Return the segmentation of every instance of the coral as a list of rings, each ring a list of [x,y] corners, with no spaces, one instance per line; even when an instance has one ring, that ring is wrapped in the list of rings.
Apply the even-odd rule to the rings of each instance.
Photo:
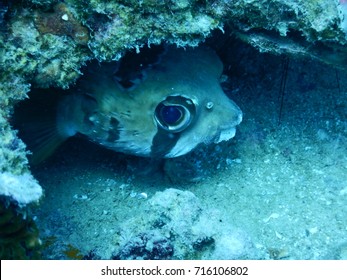
[[[345,43],[345,34],[343,24],[343,19],[336,2],[323,0],[318,1],[297,1],[285,2],[279,0],[269,3],[261,1],[236,1],[220,0],[203,2],[194,0],[168,1],[112,1],[96,0],[92,1],[74,0],[67,0],[51,6],[55,1],[43,0],[45,1],[31,0],[35,5],[22,7],[18,4],[11,8],[17,12],[6,12],[10,18],[9,31],[0,43],[2,48],[1,61],[5,73],[15,73],[40,87],[58,86],[67,87],[77,79],[80,74],[79,70],[84,62],[94,57],[101,60],[119,59],[127,49],[135,48],[138,50],[144,44],[157,44],[164,41],[182,46],[187,45],[196,45],[202,41],[215,29],[228,25],[240,33],[245,33],[244,40],[254,45],[257,39],[247,34],[261,30],[272,31],[269,41],[276,41],[280,37],[285,37],[293,31],[301,34],[304,40],[314,43],[318,40],[325,43],[334,42]],[[279,45],[286,46],[286,41],[275,44],[269,44],[265,47],[258,47],[263,51],[276,52]],[[87,44],[92,53],[88,52]]]
[[[169,3],[154,1],[118,1],[114,3],[109,3],[105,1],[92,1],[89,3],[78,1],[71,1],[71,4],[75,4],[75,8],[84,20],[86,25],[92,30],[93,38],[89,45],[95,56],[100,60],[119,59],[125,49],[137,48],[145,44],[157,44],[163,41],[174,43],[180,46],[191,45],[195,46],[205,38],[209,34],[211,30],[219,26],[220,21],[206,14],[195,11],[194,5],[197,1],[173,1]]]
[[[70,244],[68,244],[67,249],[62,252],[70,259],[75,260],[79,260],[83,259],[84,256],[81,254],[80,250],[76,248]]]
[[[212,254],[212,259],[224,260],[237,259],[248,259],[247,253],[252,251],[253,247],[252,243],[245,233],[241,231],[230,229],[232,230],[224,230],[223,234],[217,238],[215,244],[215,248]]]
[[[252,243],[245,233],[233,228],[227,227],[220,222],[221,218],[213,209],[207,209],[202,207],[198,198],[192,193],[188,191],[182,191],[175,189],[166,189],[165,191],[156,193],[148,202],[148,209],[140,216],[124,221],[115,237],[115,243],[119,246],[113,255],[113,259],[191,259],[244,258],[248,257]]]
[[[19,212],[16,211],[14,206],[10,204],[11,205],[4,206],[8,203],[1,198],[0,205],[0,259],[36,259],[40,258],[40,251],[41,243],[38,230],[33,220],[28,215],[26,209]]]
[[[23,142],[17,137],[17,133],[11,129],[9,122],[11,118],[11,113],[9,104],[14,101],[10,98],[9,99],[1,100],[4,102],[0,102],[0,170],[0,174],[11,173],[14,177],[21,174],[28,172],[26,155],[25,146]],[[27,90],[27,85],[23,84],[19,82],[16,88],[14,84],[0,83],[0,92],[4,89],[10,90],[13,88],[12,92],[14,99],[19,98],[19,96],[24,95]],[[3,186],[0,186],[0,195],[2,194],[2,190]],[[18,81],[15,78],[14,81]]]
[[[26,173],[19,175],[15,175],[9,172],[0,173],[0,194],[5,196],[10,197],[19,204],[19,206],[25,205],[37,201],[41,198],[42,194],[42,188],[33,177],[30,173]]]
[[[51,33],[60,36],[68,36],[72,38],[77,44],[83,45],[87,45],[89,38],[89,32],[87,28],[83,26],[78,22],[70,11],[68,6],[63,3],[59,3],[54,6],[54,13],[46,13],[41,11],[37,11],[34,18],[36,27],[41,34]]]
[[[23,9],[18,12],[17,17],[12,17],[8,25],[9,32],[2,34],[2,40],[0,40],[0,68],[3,73],[3,80],[9,80],[8,76],[15,76],[19,79],[25,79],[27,83],[32,83],[37,86],[42,87],[57,86],[65,88],[77,79],[80,74],[79,68],[89,59],[88,51],[85,47],[77,48],[73,38],[66,36],[60,36],[49,33],[41,34],[36,27],[34,14],[29,9]]]
[[[193,258],[195,251],[193,245],[203,239],[206,235],[205,231],[191,230],[197,223],[203,211],[198,200],[193,193],[186,191],[182,191],[175,189],[168,189],[164,191],[156,193],[149,201],[148,211],[139,217],[132,218],[124,223],[115,238],[116,242],[120,246],[113,255],[113,259],[178,259]]]
[[[313,44],[318,41],[328,45],[333,41],[337,43],[345,44],[344,16],[339,12],[345,3],[338,5],[333,1],[296,1],[286,2],[282,0],[272,1],[233,1],[229,0],[201,1],[194,0],[168,1],[142,1],[68,0],[62,2],[47,0],[32,0],[33,6],[27,5],[22,7],[18,4],[12,7],[15,12],[5,10],[10,19],[8,32],[1,42],[4,73],[15,73],[40,87],[56,86],[67,87],[76,80],[80,74],[79,70],[84,62],[94,57],[100,60],[119,59],[127,49],[135,48],[138,50],[144,44],[157,44],[164,41],[182,46],[188,45],[195,46],[209,36],[212,30],[228,25],[235,31],[245,34],[243,40],[254,45],[257,38],[248,36],[248,32],[254,33],[260,30],[272,31],[269,41],[277,41],[278,44],[269,44],[265,47],[259,47],[262,51],[277,52],[277,46],[286,46],[286,42],[278,41],[279,37],[286,37],[294,31],[307,41]],[[88,52],[87,44],[92,53]],[[299,39],[291,37],[293,41]]]
[[[40,87],[58,86],[67,87],[77,79],[80,74],[79,70],[84,62],[94,57],[100,60],[119,59],[127,49],[138,49],[145,44],[157,44],[164,41],[181,46],[195,46],[204,40],[215,29],[221,29],[226,25],[231,26],[233,30],[240,33],[245,41],[258,47],[262,51],[278,53],[277,47],[287,47],[289,52],[295,53],[297,45],[288,46],[288,42],[279,40],[289,36],[293,41],[304,40],[313,45],[317,40],[329,46],[331,42],[345,44],[344,18],[340,11],[344,4],[339,6],[333,1],[294,1],[286,2],[279,0],[268,3],[264,1],[237,1],[219,0],[202,2],[197,0],[165,1],[115,1],[95,0],[91,1],[75,0],[67,0],[63,2],[44,0],[46,1],[31,0],[36,6],[15,7],[17,13],[10,13],[9,34],[3,47],[4,66],[5,72],[17,73]],[[272,32],[267,33],[267,44],[259,44],[253,34],[259,30]],[[294,32],[301,35],[301,39],[289,35]],[[315,56],[321,56],[318,50]]]
[[[174,253],[174,248],[172,243],[169,239],[162,236],[159,232],[155,231],[140,234],[134,238],[128,243],[124,245],[119,252],[112,256],[112,259],[118,260],[131,259],[157,260],[171,259]]]

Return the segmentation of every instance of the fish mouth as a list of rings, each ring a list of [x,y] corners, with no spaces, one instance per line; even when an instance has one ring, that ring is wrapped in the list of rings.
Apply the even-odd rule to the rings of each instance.
[[[213,141],[215,144],[220,143],[220,142],[229,140],[235,136],[236,132],[236,126],[241,123],[242,119],[242,114],[241,112],[238,116],[237,120],[235,122],[232,126],[230,124],[219,127],[219,130],[216,136]]]
[[[213,141],[215,144],[220,143],[220,142],[229,140],[234,137],[236,132],[236,128],[234,127],[230,127],[228,128],[222,128],[216,136],[214,140]]]

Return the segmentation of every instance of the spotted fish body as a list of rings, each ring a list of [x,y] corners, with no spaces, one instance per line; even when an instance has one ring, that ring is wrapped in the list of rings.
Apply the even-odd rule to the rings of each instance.
[[[59,133],[63,138],[72,136],[78,133],[83,134],[93,141],[112,150],[145,157],[171,158],[183,155],[189,152],[200,143],[215,143],[232,138],[235,134],[235,127],[242,121],[242,113],[238,106],[226,96],[220,85],[219,79],[221,75],[223,66],[217,55],[209,48],[181,49],[169,47],[162,56],[159,63],[153,65],[144,71],[142,80],[135,83],[132,87],[124,88],[115,77],[113,72],[106,66],[101,66],[86,73],[81,81],[77,91],[60,102],[57,115],[57,125]]]

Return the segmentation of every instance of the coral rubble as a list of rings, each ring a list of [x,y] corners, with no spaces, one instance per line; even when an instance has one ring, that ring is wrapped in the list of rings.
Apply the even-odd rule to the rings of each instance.
[[[203,257],[205,259],[219,259],[252,258],[251,249],[253,245],[245,233],[237,229],[228,227],[221,223],[217,212],[211,209],[203,208],[198,198],[191,192],[171,188],[161,192],[157,192],[149,201],[148,209],[142,214],[120,224],[120,228],[115,237],[117,248],[113,255],[112,259],[199,259]]]
[[[0,255],[1,259],[36,259],[40,257],[41,240],[39,238],[39,232],[32,218],[28,216],[27,210],[23,210],[19,212],[10,204],[1,200],[0,209],[0,224],[1,228],[0,233]]]

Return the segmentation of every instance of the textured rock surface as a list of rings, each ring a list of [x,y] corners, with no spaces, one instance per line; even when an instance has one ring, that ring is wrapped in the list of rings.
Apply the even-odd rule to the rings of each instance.
[[[114,253],[113,258],[118,259],[199,259],[203,257],[205,259],[223,259],[248,258],[254,257],[251,252],[252,244],[247,235],[243,232],[231,227],[227,227],[220,222],[220,217],[218,211],[204,208],[201,204],[199,200],[192,192],[169,188],[162,192],[157,192],[148,202],[147,210],[140,215],[122,223],[115,238],[116,243],[120,249]]]

